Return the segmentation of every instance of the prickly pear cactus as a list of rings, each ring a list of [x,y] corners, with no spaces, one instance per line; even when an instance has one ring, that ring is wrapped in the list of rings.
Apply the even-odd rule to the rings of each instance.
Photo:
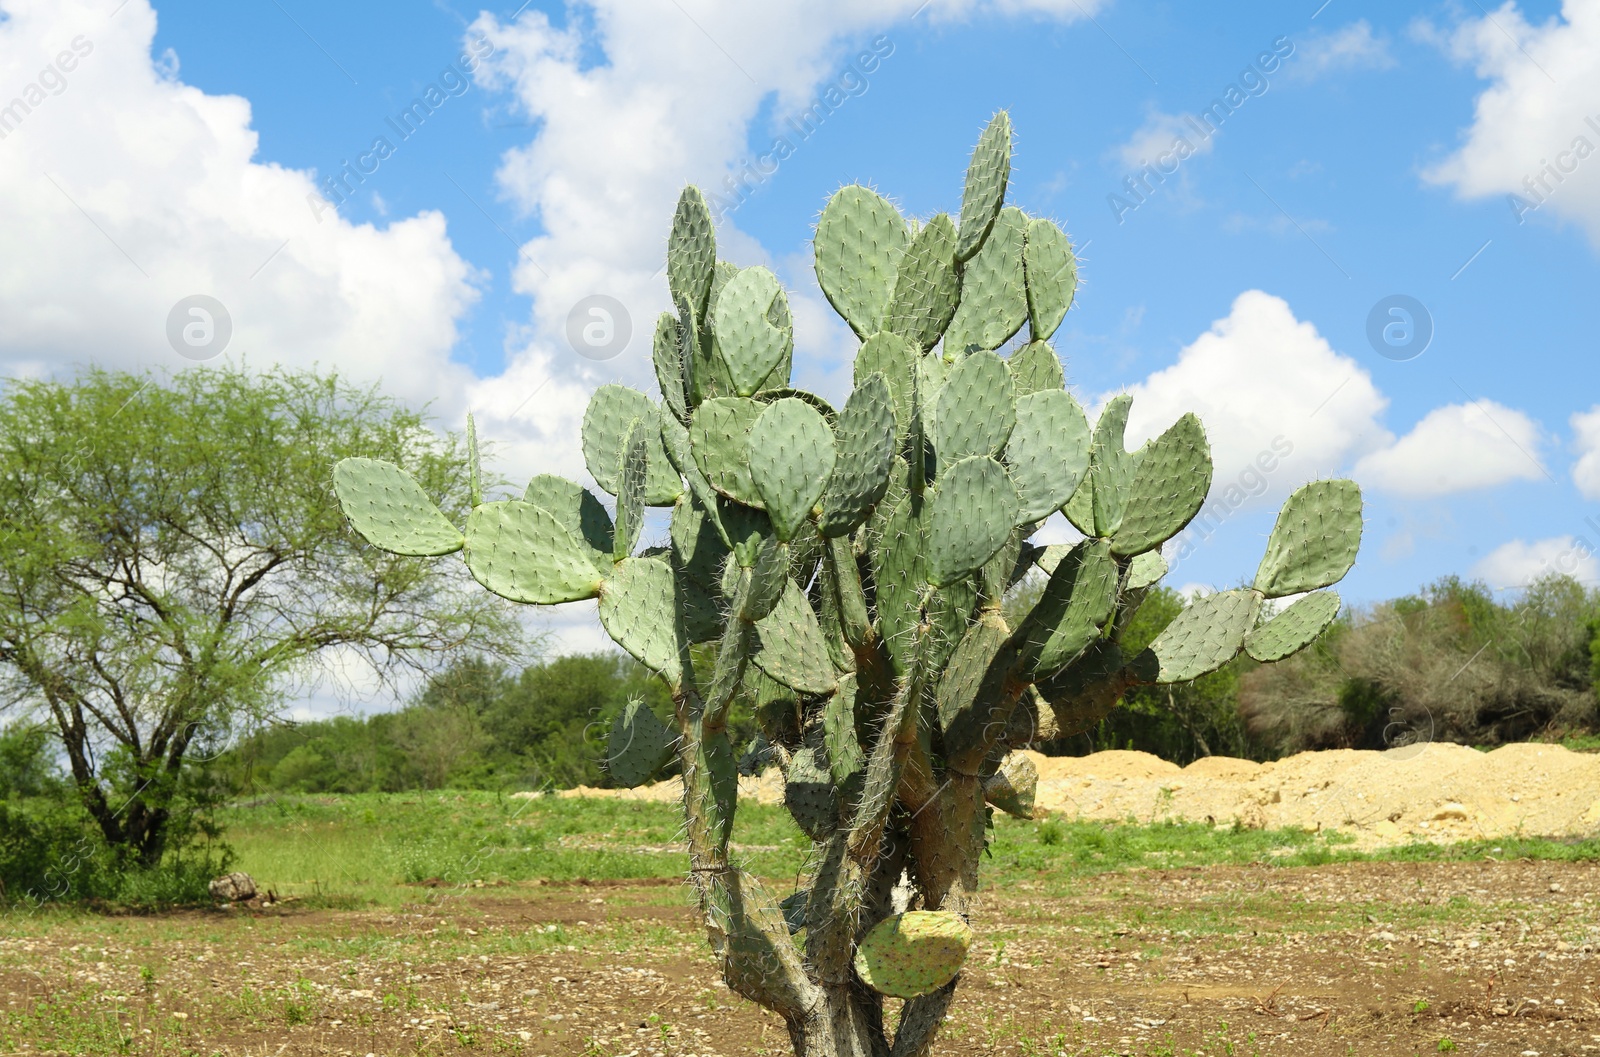
[[[1348,480],[1308,483],[1283,508],[1252,586],[1198,599],[1143,652],[1125,654],[1118,639],[1149,589],[1167,572],[1158,550],[1201,510],[1213,475],[1203,426],[1190,414],[1134,452],[1124,444],[1129,398],[1111,399],[1092,428],[1049,342],[1072,304],[1077,270],[1069,238],[1053,223],[1004,204],[1011,157],[1009,117],[1000,113],[984,132],[971,161],[959,211],[914,223],[869,188],[845,186],[822,209],[814,247],[819,287],[860,339],[851,394],[840,407],[789,386],[795,334],[786,295],[772,272],[718,261],[710,215],[698,189],[684,191],[669,231],[667,270],[672,303],[654,329],[653,362],[661,399],[615,384],[595,392],[580,437],[589,472],[614,509],[580,484],[541,474],[520,499],[480,502],[462,529],[450,523],[399,467],[357,458],[339,464],[334,481],[350,523],[375,546],[412,556],[462,554],[474,578],[497,595],[537,605],[595,598],[607,633],[670,686],[676,708],[669,724],[635,704],[617,718],[606,762],[619,783],[641,783],[674,757],[682,774],[690,873],[728,986],[786,1019],[797,1051],[811,1056],[927,1054],[948,1007],[971,936],[966,922],[992,808],[1029,818],[1037,773],[1015,750],[1037,739],[1074,734],[1098,722],[1132,686],[1197,679],[1243,652],[1267,662],[1308,646],[1339,612],[1332,586],[1352,566],[1361,536],[1361,494]],[[761,744],[787,776],[786,804],[815,847],[804,885],[779,902],[729,857],[738,768],[726,724],[734,701],[746,700],[763,725]],[[1035,547],[1028,537],[1059,509],[1086,537],[1074,546]],[[1008,622],[1001,599],[1034,569],[1045,585],[1031,612]],[[639,549],[645,507],[671,508],[669,544]],[[885,1037],[885,998],[904,1000],[894,1039]],[[896,915],[894,891],[910,883],[918,910]],[[1265,620],[1264,602],[1289,595],[1304,597]]]

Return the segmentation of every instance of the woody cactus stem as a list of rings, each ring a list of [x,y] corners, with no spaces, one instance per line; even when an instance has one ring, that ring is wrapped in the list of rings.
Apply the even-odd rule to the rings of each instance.
[[[479,502],[463,530],[450,523],[403,469],[364,459],[340,463],[335,484],[352,526],[375,546],[408,555],[462,554],[473,576],[492,592],[533,605],[596,598],[608,634],[672,688],[671,725],[636,703],[619,715],[608,748],[610,773],[622,784],[644,782],[675,753],[682,772],[690,873],[727,985],[785,1019],[797,1053],[813,1057],[910,1057],[930,1052],[972,936],[966,922],[993,808],[1029,818],[1036,775],[1017,747],[1090,728],[1134,685],[1194,680],[1244,652],[1268,662],[1310,645],[1340,610],[1330,587],[1353,565],[1362,529],[1360,492],[1351,481],[1314,481],[1293,494],[1283,508],[1252,586],[1197,599],[1146,649],[1130,656],[1119,643],[1133,613],[1166,570],[1158,549],[1197,514],[1213,480],[1208,440],[1193,414],[1131,453],[1124,444],[1129,398],[1111,399],[1091,428],[1048,341],[1072,304],[1077,270],[1069,238],[1052,222],[1004,205],[1011,153],[1009,117],[998,114],[973,154],[957,219],[943,213],[916,224],[870,188],[848,185],[830,199],[816,228],[815,263],[821,290],[860,339],[852,391],[841,408],[789,386],[794,338],[787,297],[773,273],[717,261],[711,218],[698,189],[684,191],[669,234],[667,271],[673,304],[654,330],[653,360],[662,400],[616,384],[596,391],[582,425],[582,446],[593,481],[615,498],[615,515],[581,484],[541,474],[519,499]],[[803,886],[779,902],[729,856],[738,778],[726,717],[739,698],[752,708],[786,780],[785,805],[815,846]],[[1028,537],[1059,509],[1086,537],[1075,545],[1033,546]],[[1044,580],[1036,605],[1013,623],[1002,614],[1001,599],[1026,576]],[[671,508],[669,545],[636,549],[645,506]],[[886,1000],[904,1001],[893,1038],[886,1029]],[[1268,619],[1265,601],[1305,595]],[[909,884],[913,907],[895,905],[892,892]]]

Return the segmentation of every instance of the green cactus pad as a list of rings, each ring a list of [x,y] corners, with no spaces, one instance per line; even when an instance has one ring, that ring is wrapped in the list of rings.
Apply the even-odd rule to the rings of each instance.
[[[778,906],[790,935],[795,935],[806,926],[806,908],[810,893],[810,889],[799,889],[780,901]]]
[[[1205,432],[1194,414],[1185,414],[1163,434],[1148,443],[1132,456],[1133,469],[1127,492],[1126,511],[1112,541],[1112,552],[1120,557],[1138,554],[1154,549],[1181,531],[1199,511],[1209,491],[1212,478],[1212,462]]]
[[[1271,663],[1283,659],[1310,645],[1338,616],[1342,603],[1338,594],[1330,590],[1322,590],[1304,596],[1248,634],[1244,640],[1245,649],[1254,660]]]
[[[511,501],[482,504],[469,516],[465,546],[465,560],[474,578],[491,592],[513,601],[536,604],[551,604],[593,597],[600,587],[604,571],[592,560],[590,547],[576,537],[552,513],[526,502]]]
[[[959,306],[944,336],[945,355],[959,355],[979,349],[997,350],[1019,331],[1028,318],[1028,303],[1024,281],[1023,250],[1027,219],[1020,209],[1007,207],[1001,211],[980,251],[967,262],[963,271]]]
[[[464,543],[464,536],[444,515],[410,474],[391,463],[363,458],[345,458],[334,467],[334,483],[342,511],[354,529],[372,545],[395,554],[414,556],[441,556],[460,550]]]
[[[715,321],[720,294],[740,269],[726,261],[718,261],[713,276],[710,294],[704,316],[699,318],[698,330],[692,335],[686,333],[685,340],[694,339],[691,349],[689,375],[691,408],[712,397],[734,395],[734,387],[716,338]]]
[[[1158,582],[1168,572],[1168,564],[1158,550],[1151,549],[1136,555],[1130,562],[1126,588],[1130,590],[1137,590],[1151,586]]]
[[[647,436],[658,428],[654,418],[635,420],[623,450],[620,477],[621,486],[618,494],[613,556],[617,561],[628,557],[638,540],[643,518],[643,497],[648,469]]]
[[[879,632],[897,669],[904,672],[920,618],[919,602],[926,583],[927,507],[907,490],[901,493],[884,516],[878,531],[879,541],[871,550],[877,606]]]
[[[696,318],[704,318],[709,297],[716,260],[716,247],[712,219],[700,189],[691,185],[683,190],[677,205],[668,241],[667,268],[670,291],[674,300],[682,298],[692,307]]]
[[[675,741],[674,733],[639,699],[629,701],[615,719],[608,740],[605,759],[606,770],[617,784],[626,788],[634,788],[650,780],[672,757]]]
[[[831,663],[820,625],[804,594],[791,579],[785,577],[784,589],[774,608],[755,624],[759,647],[753,656],[755,664],[772,679],[801,693],[821,695],[833,692],[838,681]]]
[[[1063,389],[1065,384],[1064,373],[1060,360],[1054,349],[1045,341],[1035,340],[1014,352],[1006,362],[1012,374],[1016,394],[1019,398],[1032,392]]]
[[[737,617],[748,622],[758,621],[768,616],[778,604],[791,584],[790,571],[790,548],[773,537],[769,537],[761,542],[750,567],[750,582]],[[734,593],[725,586],[723,593],[732,599]],[[737,575],[737,568],[730,563],[728,572]]]
[[[882,330],[894,292],[899,266],[910,242],[910,233],[904,218],[894,206],[871,189],[852,184],[837,191],[824,209],[814,237],[815,267],[819,285],[834,308],[860,337],[866,338]]]
[[[1012,752],[1004,758],[996,772],[982,783],[985,801],[999,810],[1014,817],[1026,820],[1034,819],[1034,806],[1038,780],[1038,770],[1031,758],[1020,752]]]
[[[869,337],[858,350],[854,364],[854,384],[858,389],[873,373],[881,374],[888,386],[893,405],[897,438],[905,438],[911,428],[915,404],[915,380],[920,351],[905,339],[896,334],[885,331]]]
[[[612,560],[614,531],[610,515],[592,492],[577,483],[555,475],[541,474],[531,479],[525,491],[524,501],[546,510],[579,541],[587,545],[597,568],[606,569]]]
[[[918,232],[901,261],[885,329],[904,337],[925,351],[935,346],[956,311],[960,290],[955,261],[956,232],[948,215],[940,213]]]
[[[974,150],[965,179],[960,216],[960,234],[956,254],[957,261],[965,262],[981,249],[1002,207],[1010,173],[1011,151],[1011,127],[1008,112],[1000,111],[990,120]]]
[[[591,399],[585,414],[582,427],[582,445],[587,468],[599,486],[613,496],[618,495],[623,451],[634,420],[639,419],[654,423],[660,421],[657,406],[645,394],[625,386],[609,384],[599,388]],[[651,429],[646,439],[648,450],[648,470],[644,501],[647,506],[670,506],[682,492],[682,480],[667,459],[658,430]]]
[[[1041,520],[1065,504],[1077,489],[1088,467],[1091,437],[1085,413],[1075,399],[1063,389],[1044,389],[1018,398],[1015,402],[1016,421],[1005,450],[1005,459],[1020,500],[1019,525]]]
[[[1004,545],[1017,521],[1018,495],[1001,464],[986,456],[970,456],[942,469],[938,489],[930,504],[928,580],[936,586],[947,586],[974,573]]]
[[[1348,480],[1327,480],[1305,484],[1288,498],[1279,514],[1255,580],[1254,588],[1270,598],[1311,591],[1337,583],[1353,565],[1362,535],[1362,498],[1358,484]]]
[[[1093,728],[1114,708],[1121,696],[1120,682],[1125,659],[1116,641],[1102,638],[1095,641],[1072,663],[1054,675],[1039,681],[1035,689],[1052,714],[1045,722],[1053,721],[1057,738],[1071,737]]]
[[[661,675],[673,687],[682,679],[681,652],[678,634],[679,620],[674,574],[668,562],[654,557],[631,557],[618,563],[613,574],[602,586],[598,609],[601,623],[614,641],[642,664]]]
[[[795,398],[784,398],[767,405],[752,427],[748,444],[750,474],[781,542],[790,540],[804,526],[822,495],[835,463],[834,435],[823,415],[806,402]]]
[[[1251,590],[1232,590],[1203,596],[1192,601],[1151,644],[1150,649],[1160,664],[1157,682],[1164,684],[1190,681],[1220,668],[1238,654],[1254,624],[1261,597]]]
[[[793,338],[785,296],[777,279],[769,269],[757,266],[740,270],[718,294],[714,323],[716,340],[735,392],[742,397],[756,393],[792,354]],[[777,384],[787,384],[787,370]]]
[[[483,503],[482,476],[479,444],[473,415],[469,412],[466,417],[466,439],[468,454],[469,496],[472,507],[477,507]]]
[[[835,437],[836,458],[822,498],[822,515],[819,522],[820,532],[829,537],[852,532],[865,520],[886,491],[895,453],[896,426],[895,409],[890,388],[882,374],[874,372],[859,380],[839,417]]]
[[[682,339],[683,327],[678,317],[668,311],[659,316],[652,346],[652,362],[664,402],[680,421],[686,421],[688,413],[683,381]]]
[[[785,774],[784,803],[801,829],[814,840],[824,840],[838,825],[838,798],[826,761],[816,747],[806,746],[794,753]]]
[[[1132,474],[1132,456],[1125,448],[1124,435],[1132,398],[1124,394],[1113,398],[1102,411],[1095,428],[1088,476],[1094,486],[1091,493],[1094,531],[1090,534],[1101,537],[1110,537],[1118,531],[1126,510]]]
[[[1004,447],[1016,421],[1016,405],[1012,380],[1004,361],[991,351],[981,351],[965,357],[952,368],[936,398],[933,431],[934,448],[941,467],[971,456],[995,456]]]
[[[750,432],[766,405],[752,399],[737,397],[720,397],[706,400],[694,412],[689,428],[689,435],[695,463],[709,484],[718,492],[744,505],[761,508],[763,503],[750,472],[749,439]]]
[[[871,929],[858,946],[854,961],[857,974],[868,986],[889,997],[911,999],[933,992],[951,981],[961,970],[973,939],[971,928],[956,914],[940,911],[910,911],[886,918]]]
[[[846,676],[840,680],[837,688],[825,706],[823,715],[824,739],[830,771],[835,784],[842,787],[852,781],[866,766],[866,758],[861,748],[856,729],[854,710],[857,687],[855,676]]]
[[[1057,225],[1048,219],[1034,218],[1028,222],[1024,255],[1026,267],[1026,286],[1031,336],[1037,341],[1050,338],[1061,324],[1073,301],[1077,281],[1076,262],[1070,241]]]
[[[939,397],[954,366],[952,362],[939,355],[926,355],[920,357],[916,365],[916,401],[920,415],[920,426],[925,440],[935,437],[936,410]]]
[[[1063,514],[1072,525],[1086,536],[1092,537],[1096,535],[1094,526],[1093,483],[1091,476],[1086,473],[1073,495],[1061,509]]]
[[[1000,699],[1004,677],[1015,655],[1000,656],[1011,636],[1003,620],[991,612],[983,615],[966,630],[947,661],[935,693],[938,717],[949,754],[961,754],[978,742],[987,723],[990,705]]]
[[[1018,638],[1028,671],[1037,677],[1044,677],[1063,668],[1099,637],[1101,628],[1111,616],[1115,604],[1118,572],[1105,540],[1086,540],[1072,548],[1056,565],[1039,600],[1019,627]]]

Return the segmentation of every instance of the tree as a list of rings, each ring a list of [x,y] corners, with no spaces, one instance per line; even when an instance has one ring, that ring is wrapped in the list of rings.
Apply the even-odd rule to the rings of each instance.
[[[195,368],[169,376],[88,371],[70,383],[15,379],[0,402],[0,704],[48,716],[59,735],[79,797],[107,844],[130,853],[144,866],[160,861],[176,807],[187,793],[188,762],[279,710],[286,687],[317,675],[319,659],[335,649],[389,678],[460,647],[510,656],[518,649],[518,625],[506,606],[473,589],[462,571],[376,551],[348,532],[330,485],[333,465],[347,454],[380,450],[409,467],[443,509],[465,511],[471,501],[463,445],[430,431],[423,416],[372,390],[306,371],[258,375],[234,368]]]

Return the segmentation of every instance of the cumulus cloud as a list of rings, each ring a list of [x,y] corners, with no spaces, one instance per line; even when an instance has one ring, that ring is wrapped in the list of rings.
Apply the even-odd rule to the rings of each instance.
[[[1600,403],[1586,412],[1579,412],[1571,416],[1570,423],[1574,431],[1579,456],[1572,469],[1572,477],[1580,493],[1587,499],[1600,500]]]
[[[1252,498],[1284,494],[1308,479],[1337,472],[1355,458],[1391,440],[1378,420],[1388,403],[1367,372],[1351,358],[1335,351],[1310,322],[1298,320],[1285,300],[1258,290],[1249,290],[1237,296],[1228,314],[1180,352],[1177,362],[1128,390],[1134,397],[1128,431],[1130,447],[1161,432],[1186,411],[1195,411],[1207,429],[1216,469],[1213,492],[1232,487]]]
[[[1193,124],[1182,115],[1165,113],[1157,111],[1151,113],[1145,123],[1124,143],[1115,148],[1113,153],[1123,168],[1131,172],[1140,170],[1149,165],[1166,168],[1194,154],[1207,153],[1213,148],[1213,137],[1201,135]]]
[[[150,56],[157,19],[147,0],[131,0],[120,7],[81,0],[6,0],[0,28],[0,84],[15,95],[0,98],[0,195],[8,204],[6,251],[0,261],[1,372],[46,375],[91,362],[114,368],[186,365],[167,341],[167,317],[179,299],[202,293],[220,300],[232,318],[233,335],[225,354],[255,363],[335,366],[413,400],[461,390],[467,374],[449,361],[458,319],[475,298],[472,268],[452,249],[441,214],[428,212],[379,228],[348,223],[329,210],[318,216],[307,205],[314,188],[309,174],[260,161],[249,103],[240,97],[208,95],[177,80],[177,61]]]
[[[1467,19],[1448,32],[1425,26],[1423,34],[1490,83],[1476,101],[1473,124],[1465,130],[1459,149],[1423,173],[1427,181],[1451,187],[1465,199],[1502,195],[1519,221],[1546,215],[1578,222],[1600,246],[1600,160],[1592,157],[1600,145],[1600,117],[1592,108],[1600,94],[1600,0],[1565,0],[1560,14],[1535,25],[1510,1],[1481,18]]]
[[[1287,64],[1290,75],[1296,79],[1309,80],[1331,73],[1355,69],[1388,69],[1396,64],[1387,39],[1374,34],[1371,24],[1362,18],[1335,31],[1309,34],[1296,38],[1297,47],[1292,62]]]
[[[1518,539],[1505,543],[1480,560],[1472,569],[1472,574],[1496,589],[1525,587],[1539,578],[1552,575],[1568,575],[1588,585],[1600,585],[1600,561],[1596,558],[1593,546],[1586,541],[1569,535],[1529,542]]]
[[[1469,404],[1444,406],[1430,411],[1410,432],[1385,449],[1370,454],[1357,463],[1354,472],[1360,483],[1408,497],[1430,497],[1499,485],[1518,480],[1536,480],[1546,473],[1538,458],[1542,436],[1539,425],[1526,414],[1490,401],[1480,401]]]

